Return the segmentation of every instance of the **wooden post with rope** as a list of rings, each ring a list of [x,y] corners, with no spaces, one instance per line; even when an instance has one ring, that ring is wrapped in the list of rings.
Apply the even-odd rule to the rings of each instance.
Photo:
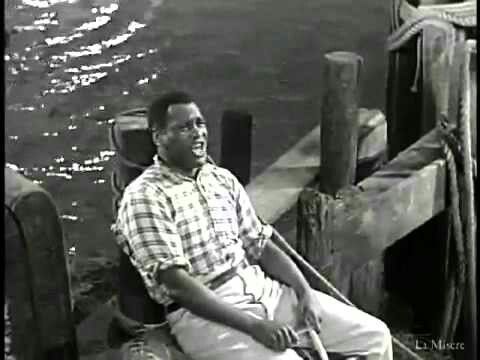
[[[464,162],[463,167],[465,172],[471,170],[472,166],[464,163],[472,159],[466,139],[471,140],[472,134],[465,136],[465,129],[469,126],[477,126],[475,121],[457,121],[459,109],[466,115],[472,111],[470,106],[460,102],[467,97],[461,95],[459,89],[453,87],[469,77],[454,71],[457,67],[451,62],[455,57],[456,45],[464,41],[476,24],[476,3],[468,1],[460,2],[434,0],[417,2],[415,7],[407,0],[393,0],[392,33],[389,37],[388,44],[390,62],[387,113],[389,137],[389,156],[394,157],[400,143],[405,143],[408,132],[401,131],[402,126],[415,137],[422,135],[440,122],[444,116],[451,126],[458,129],[462,138],[462,155],[456,157],[458,163]],[[452,234],[454,241],[450,244],[449,235],[440,235],[443,240],[435,249],[445,247],[445,285],[443,312],[440,326],[433,326],[432,332],[438,337],[452,342],[461,308],[464,308],[463,318],[465,325],[465,356],[476,359],[476,319],[476,306],[474,271],[476,261],[475,256],[475,245],[469,234],[476,225],[474,216],[472,175],[460,171],[458,185],[451,191],[458,196],[451,196],[449,213],[444,213],[434,219],[426,226],[420,228],[421,234],[416,231],[408,236],[422,241],[426,234],[447,234],[450,227],[454,228]],[[415,110],[399,105],[403,100],[397,96],[413,99],[412,93],[401,87],[402,79],[398,66],[403,58],[404,62],[416,63],[415,79],[421,82],[420,86],[413,89],[418,91],[417,101],[410,104],[416,106]],[[458,210],[453,209],[453,199],[456,197],[463,206],[461,213],[464,226],[460,224]],[[451,153],[448,165],[450,179],[455,178],[455,184],[457,173],[451,174],[455,166]],[[403,79],[410,76],[412,68],[403,66]],[[403,116],[406,112],[422,110],[420,116]],[[421,308],[432,309],[431,305],[426,301]],[[416,39],[417,43],[416,55],[413,46]],[[425,262],[416,266],[425,268]],[[420,247],[416,241],[415,251]],[[461,280],[466,276],[466,284]],[[461,84],[464,91],[467,85]],[[431,248],[428,253],[432,259]],[[465,286],[465,298],[462,297]],[[402,253],[395,256],[402,257]]]

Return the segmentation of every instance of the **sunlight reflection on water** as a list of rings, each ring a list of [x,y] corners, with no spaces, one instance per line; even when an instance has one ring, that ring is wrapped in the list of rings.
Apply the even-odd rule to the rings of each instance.
[[[84,113],[71,113],[67,103],[78,100],[71,97],[78,88],[91,88],[112,74],[126,75],[121,68],[158,53],[158,49],[150,47],[140,52],[135,52],[135,45],[125,49],[125,43],[148,25],[136,20],[145,18],[144,13],[153,11],[152,3],[144,1],[138,3],[138,12],[131,5],[121,17],[115,17],[121,9],[122,1],[74,1],[56,0],[42,1],[24,0],[15,2],[14,13],[10,15],[14,40],[4,56],[8,83],[6,138],[7,165],[45,187],[52,193],[58,205],[67,230],[67,238],[88,238],[89,229],[82,229],[82,233],[69,227],[69,223],[97,217],[95,212],[103,212],[104,224],[96,220],[92,228],[108,228],[111,220],[108,207],[102,210],[103,204],[93,211],[82,206],[82,201],[72,200],[94,186],[102,186],[102,190],[92,191],[107,198],[108,194],[107,180],[110,160],[116,154],[109,149],[104,135],[95,141],[88,139],[96,133],[104,131],[112,112],[107,112],[104,116],[100,115],[109,105],[94,103],[84,106]],[[147,66],[141,77],[133,80],[132,84],[142,85],[157,78],[158,71],[149,74]],[[33,150],[32,146],[48,149],[49,156],[27,153]],[[130,86],[120,89],[120,94],[130,94]],[[87,179],[81,177],[85,174],[99,174]],[[24,131],[23,123],[30,122],[28,131]],[[76,139],[79,130],[83,140]],[[86,125],[85,118],[94,120]],[[76,204],[73,210],[67,204]],[[50,139],[46,144],[41,138]],[[63,182],[73,184],[67,187]],[[35,123],[31,122],[34,115]]]
[[[190,0],[80,0],[15,0],[6,16],[6,26],[12,33],[10,44],[4,55],[7,93],[6,100],[5,145],[7,165],[45,187],[53,196],[63,220],[68,244],[76,247],[79,254],[116,253],[108,226],[112,220],[109,175],[115,153],[109,148],[107,130],[115,113],[131,108],[144,106],[158,93],[174,87],[190,89],[199,100],[211,124],[211,152],[214,158],[218,157],[218,126],[222,111],[228,107],[247,107],[255,116],[253,174],[257,173],[282,153],[317,122],[318,112],[317,100],[321,91],[321,74],[318,70],[324,52],[339,44],[345,49],[359,51],[373,70],[370,76],[376,88],[384,83],[378,72],[384,70],[383,48],[384,32],[388,31],[388,4],[372,1],[358,9],[364,13],[338,19],[338,29],[330,30],[323,25],[332,14],[350,11],[351,3],[346,0],[302,0],[302,7],[283,0],[213,0],[206,2]],[[371,35],[383,15],[385,26],[373,40]],[[366,97],[378,107],[383,105],[382,97]],[[358,18],[362,16],[376,19],[365,26]],[[274,147],[264,140],[278,138]],[[359,29],[353,36],[351,29]]]

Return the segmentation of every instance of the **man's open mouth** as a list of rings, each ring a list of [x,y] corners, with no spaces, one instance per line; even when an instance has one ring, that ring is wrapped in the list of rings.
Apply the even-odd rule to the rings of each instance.
[[[196,142],[198,143],[194,143],[192,147],[192,153],[195,155],[193,156],[200,157],[205,156],[206,152],[206,143],[204,142]]]

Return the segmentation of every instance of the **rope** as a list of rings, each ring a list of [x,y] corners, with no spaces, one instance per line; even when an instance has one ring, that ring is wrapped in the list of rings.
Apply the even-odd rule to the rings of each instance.
[[[458,186],[456,166],[454,156],[448,144],[443,140],[444,145],[443,148],[447,167],[449,184],[449,190],[453,231],[455,245],[457,265],[456,272],[456,277],[455,298],[452,309],[452,313],[448,327],[447,334],[448,338],[453,338],[457,327],[462,307],[465,283],[465,252],[463,243],[464,241],[460,211],[460,199]]]
[[[472,27],[476,26],[476,14],[474,14],[466,16],[459,16],[451,13],[440,11],[435,15],[440,19],[443,20],[455,25],[462,27]]]
[[[451,23],[437,15],[426,15],[419,18],[414,19],[404,23],[393,33],[387,38],[387,51],[395,51],[399,49],[403,46],[413,37],[423,30],[427,26],[436,26],[444,29],[448,27],[452,26]]]
[[[416,52],[417,50],[416,62],[416,66],[414,78],[413,83],[410,89],[411,91],[416,93],[418,90],[418,82],[420,77],[422,61],[422,57],[420,56],[422,49],[422,37],[418,37],[417,40],[417,47]]]
[[[470,325],[469,334],[469,340],[473,342],[471,345],[471,352],[476,353],[476,308],[477,304],[476,297],[476,253],[475,234],[476,226],[474,196],[473,167],[470,120],[471,99],[470,88],[470,59],[472,42],[466,41],[464,49],[464,59],[462,75],[463,84],[460,102],[460,119],[459,126],[462,149],[464,174],[463,182],[464,189],[465,211],[464,215],[465,233],[465,245],[466,255],[467,284],[469,292],[466,304],[467,321]],[[471,355],[475,358],[475,354]]]
[[[387,50],[394,51],[400,48],[414,36],[420,32],[426,26],[431,25],[443,28],[448,24],[463,27],[472,27],[476,26],[476,3],[470,3],[464,4],[457,6],[449,6],[450,11],[435,10],[424,7],[420,9],[413,7],[404,0],[394,0],[392,8],[392,17],[393,29],[392,33],[387,39]],[[400,14],[403,9],[406,19],[405,23],[399,26]],[[467,15],[458,15],[454,13],[454,9],[461,10]]]
[[[470,91],[470,54],[475,51],[476,43],[468,41],[456,48],[454,66],[459,61],[460,72],[459,77],[462,84],[459,103],[451,104],[460,111],[454,114],[458,116],[457,127],[453,121],[443,118],[437,123],[437,127],[442,135],[443,149],[447,166],[452,219],[457,258],[456,279],[457,283],[454,290],[454,299],[451,311],[447,308],[447,318],[450,322],[446,333],[449,338],[453,338],[458,324],[464,300],[465,286],[471,291],[466,303],[468,316],[467,321],[476,321],[476,306],[475,281],[476,253],[474,236],[476,227],[474,196],[474,162],[472,157],[470,119],[471,96]],[[476,353],[476,324],[470,323],[470,340],[474,342],[470,344],[472,353]],[[462,175],[458,176],[456,161],[462,165]],[[459,208],[461,204],[465,204],[463,208]],[[458,135],[454,132],[458,130]]]
[[[392,27],[392,32],[393,32],[399,27],[400,11],[400,7],[401,3],[400,0],[393,0],[392,3],[392,14],[391,14],[393,29]]]
[[[387,50],[391,52],[399,50],[403,46],[411,39],[423,30],[426,26],[434,26],[443,30],[447,36],[452,33],[452,24],[441,17],[441,16],[429,14],[424,14],[421,16],[411,19],[398,28],[397,27],[387,39]],[[416,48],[416,64],[415,73],[412,85],[410,89],[413,93],[418,91],[418,82],[420,78],[422,59],[422,38],[420,35],[417,39]],[[399,14],[399,5],[398,0],[394,0],[394,26],[398,26]]]

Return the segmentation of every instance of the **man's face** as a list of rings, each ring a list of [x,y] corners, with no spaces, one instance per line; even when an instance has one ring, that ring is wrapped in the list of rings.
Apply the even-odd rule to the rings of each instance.
[[[202,165],[207,161],[207,149],[208,133],[206,123],[197,105],[194,102],[186,104],[177,104],[169,106],[167,114],[167,123],[161,141],[169,160],[173,165],[185,170],[189,171]]]

